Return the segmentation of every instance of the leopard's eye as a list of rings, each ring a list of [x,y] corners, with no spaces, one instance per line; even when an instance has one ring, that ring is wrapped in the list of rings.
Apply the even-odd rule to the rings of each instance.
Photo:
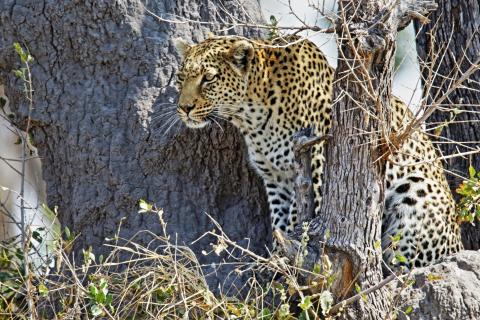
[[[177,82],[183,82],[185,80],[185,76],[183,74],[179,73],[178,75],[177,73]]]
[[[217,76],[216,74],[208,73],[206,73],[203,77],[201,83],[204,84],[212,83],[216,78]]]
[[[205,76],[205,80],[207,81],[211,81],[215,79],[216,75],[215,74],[207,73]]]

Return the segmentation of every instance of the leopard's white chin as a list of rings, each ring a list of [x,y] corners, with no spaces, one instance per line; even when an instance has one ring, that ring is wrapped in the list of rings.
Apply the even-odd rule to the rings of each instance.
[[[209,120],[205,120],[201,122],[196,121],[189,119],[185,121],[184,122],[188,128],[199,129],[204,127],[208,125],[210,122]]]

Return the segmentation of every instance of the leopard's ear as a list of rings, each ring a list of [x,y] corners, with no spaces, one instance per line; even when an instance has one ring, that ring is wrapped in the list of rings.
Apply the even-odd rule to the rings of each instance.
[[[182,38],[175,38],[174,37],[173,42],[180,56],[183,58],[188,50],[192,47],[187,41]]]
[[[254,54],[254,49],[252,43],[246,40],[239,40],[234,42],[232,46],[229,50],[226,57],[231,64],[243,74],[247,71],[253,58]]]

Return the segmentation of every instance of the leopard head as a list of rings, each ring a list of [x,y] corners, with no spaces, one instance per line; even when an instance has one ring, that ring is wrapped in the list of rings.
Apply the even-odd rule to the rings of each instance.
[[[236,37],[214,37],[206,40],[196,45],[191,45],[180,39],[174,40],[177,50],[183,60],[177,75],[177,83],[180,93],[177,111],[180,118],[188,127],[195,128],[203,127],[216,118],[228,120],[232,120],[239,111],[239,107],[245,99],[247,92],[250,66],[252,62],[254,54],[253,44],[246,40]]]

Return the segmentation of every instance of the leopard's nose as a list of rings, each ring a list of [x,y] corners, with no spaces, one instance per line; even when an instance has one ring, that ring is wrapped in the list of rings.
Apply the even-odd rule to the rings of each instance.
[[[183,105],[178,106],[188,115],[190,111],[194,109],[195,106],[192,104],[187,104]]]

